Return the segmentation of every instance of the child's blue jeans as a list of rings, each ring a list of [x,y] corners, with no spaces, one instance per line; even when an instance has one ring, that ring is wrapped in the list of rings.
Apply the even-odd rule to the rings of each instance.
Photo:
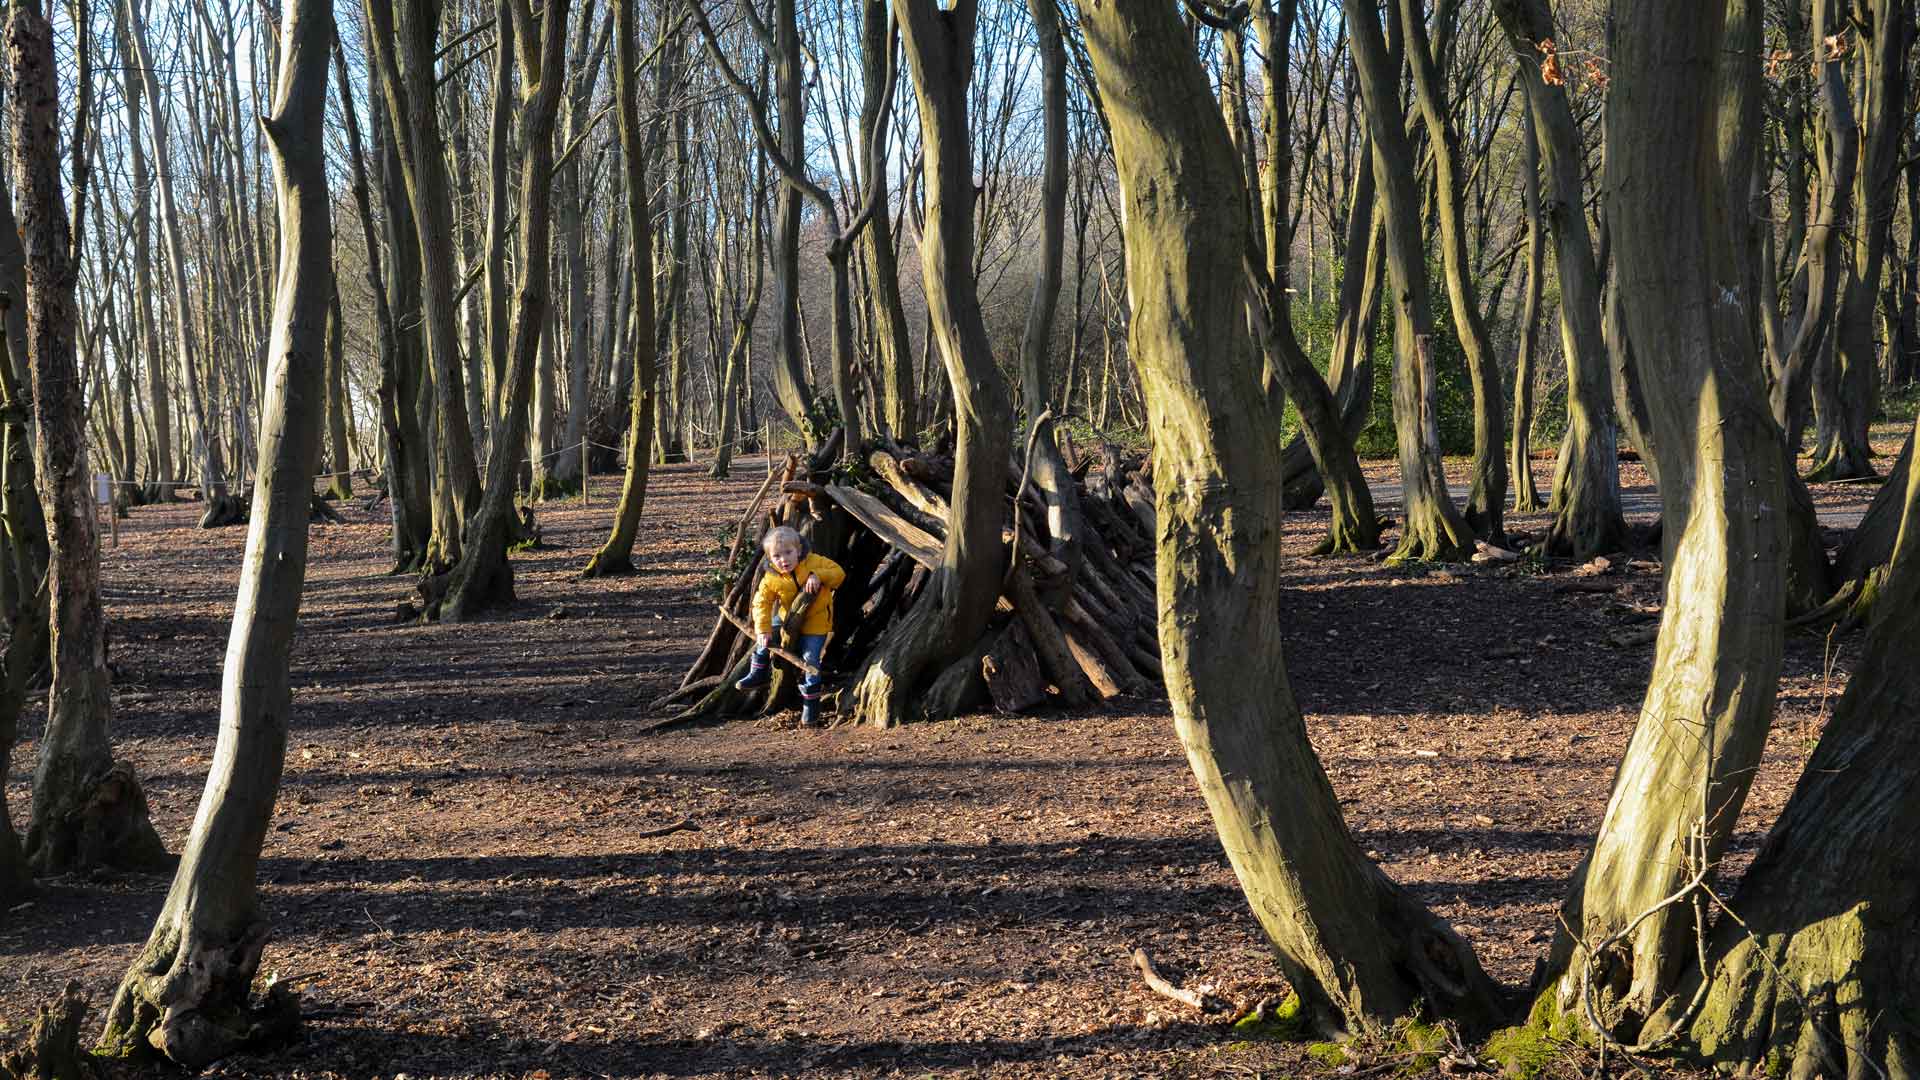
[[[829,635],[797,635],[798,654],[815,669],[813,673],[802,672],[798,689],[803,699],[812,700],[818,697],[821,680],[819,673],[820,661]],[[771,665],[771,655],[768,650],[756,647],[752,655],[751,666],[755,674]],[[776,620],[774,626],[773,636],[777,639],[782,624]]]

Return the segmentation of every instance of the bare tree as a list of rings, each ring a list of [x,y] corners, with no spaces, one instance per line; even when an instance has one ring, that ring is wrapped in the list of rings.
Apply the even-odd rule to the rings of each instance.
[[[51,27],[36,2],[14,4],[6,26],[13,106],[11,140],[21,239],[25,249],[30,368],[33,388],[34,458],[50,551],[48,582],[52,682],[48,695],[48,718],[35,771],[27,851],[37,873],[50,874],[104,865],[149,869],[165,864],[167,856],[148,818],[144,795],[130,765],[113,760],[109,736],[112,708],[105,644],[105,616],[99,591],[99,552],[94,498],[85,440],[82,376],[75,359],[77,251],[62,192],[59,146],[60,115]],[[81,130],[71,142],[81,154],[88,141]]]

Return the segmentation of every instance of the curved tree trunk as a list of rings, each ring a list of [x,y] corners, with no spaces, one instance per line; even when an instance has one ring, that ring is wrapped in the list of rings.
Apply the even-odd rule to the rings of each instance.
[[[424,484],[411,466],[415,455],[407,444],[413,428],[409,420],[412,411],[401,404],[400,337],[388,299],[388,288],[372,214],[366,163],[343,50],[336,43],[334,61],[341,110],[347,131],[351,181],[367,260],[367,284],[375,307],[380,377],[377,402],[385,443],[385,469],[392,520],[391,544],[397,573],[418,569],[425,554],[429,523],[414,509],[424,505]]]
[[[150,938],[120,985],[101,1041],[117,1053],[148,1045],[183,1067],[201,1069],[256,1036],[263,1018],[249,1000],[269,928],[257,904],[257,865],[281,780],[291,702],[289,659],[305,577],[311,484],[325,422],[328,308],[334,285],[324,131],[328,53],[333,37],[332,7],[326,0],[292,0],[279,30],[282,49],[272,116],[263,120],[275,166],[281,240],[269,358],[273,368],[264,410],[258,474],[223,679],[219,735],[209,776],[182,861]]]
[[[894,439],[913,439],[918,433],[918,404],[906,312],[900,291],[899,272],[891,221],[883,203],[861,240],[873,296],[870,309],[876,343],[880,398],[873,410],[873,421]],[[878,50],[893,48],[892,18],[887,0],[864,0],[862,7],[862,54],[863,98],[860,120],[861,146],[875,146],[884,137],[878,128],[886,122],[885,109],[893,89],[883,76],[885,59]],[[869,163],[866,184],[887,184],[884,159]]]
[[[1874,331],[1887,254],[1892,242],[1907,113],[1907,61],[1914,35],[1913,4],[1907,0],[1873,0],[1856,6],[1856,14],[1869,14],[1870,24],[1861,28],[1857,85],[1861,102],[1861,149],[1855,200],[1858,210],[1852,232],[1853,268],[1837,316],[1838,372],[1833,414],[1821,416],[1821,424],[1831,435],[1825,455],[1817,456],[1810,478],[1825,480],[1855,479],[1874,476],[1868,430],[1877,406],[1879,380]]]
[[[1427,38],[1422,0],[1397,0],[1419,110],[1425,121],[1434,168],[1441,251],[1455,329],[1465,354],[1473,398],[1474,444],[1465,519],[1478,535],[1499,545],[1505,542],[1503,519],[1507,485],[1505,413],[1499,367],[1486,325],[1468,247],[1464,182],[1458,137],[1450,120],[1440,63]]]
[[[1806,232],[1806,304],[1770,399],[1775,421],[1783,431],[1790,458],[1797,458],[1806,421],[1815,366],[1832,323],[1844,264],[1840,246],[1849,214],[1858,161],[1858,137],[1844,75],[1844,61],[1828,42],[1846,40],[1843,0],[1812,0],[1812,50],[1818,75],[1823,135],[1816,143],[1820,190],[1816,217]]]
[[[895,13],[912,71],[924,140],[926,214],[922,259],[929,313],[953,393],[956,458],[950,523],[940,567],[934,571],[911,610],[876,649],[854,682],[855,719],[876,726],[893,726],[918,715],[922,693],[940,671],[980,640],[998,595],[1003,563],[1004,504],[1011,439],[1009,398],[985,328],[976,289],[973,260],[975,206],[967,99],[973,69],[978,0],[960,0],[950,9],[918,4],[898,6]]]
[[[1661,341],[1664,362],[1639,366],[1660,455],[1666,574],[1665,606],[1649,689],[1593,847],[1576,874],[1552,957],[1564,1009],[1585,979],[1603,990],[1607,1020],[1628,1035],[1671,990],[1692,950],[1694,906],[1658,904],[1719,858],[1733,831],[1770,726],[1783,639],[1785,537],[1776,509],[1786,495],[1782,464],[1743,307],[1726,299],[1735,275],[1725,218],[1717,212],[1724,185],[1705,141],[1714,137],[1716,102],[1711,83],[1720,53],[1725,0],[1678,6],[1658,0],[1622,0],[1608,105],[1606,207],[1615,242],[1619,299],[1633,341]],[[1591,947],[1617,933],[1623,945],[1589,961]],[[1569,930],[1590,947],[1576,955]]]
[[[1329,1031],[1376,1031],[1419,1008],[1477,1030],[1499,1015],[1494,989],[1463,940],[1369,862],[1348,833],[1333,792],[1310,746],[1285,673],[1280,641],[1278,539],[1282,515],[1270,409],[1246,356],[1244,297],[1218,285],[1245,263],[1248,225],[1240,170],[1201,68],[1173,7],[1152,0],[1109,0],[1081,10],[1088,46],[1112,126],[1116,165],[1125,206],[1128,285],[1135,299],[1130,348],[1144,383],[1155,448],[1162,656],[1176,727],[1231,862],[1289,980],[1317,1025]]]
[[[1438,377],[1431,351],[1433,332],[1415,163],[1405,130],[1398,86],[1399,58],[1384,40],[1376,11],[1361,0],[1343,0],[1367,114],[1375,182],[1384,200],[1388,263],[1392,272],[1395,327],[1394,413],[1403,491],[1402,538],[1389,560],[1465,560],[1472,552],[1473,532],[1448,493],[1438,433]]]
[[[616,0],[614,19],[616,121],[625,171],[625,216],[629,244],[628,257],[637,269],[632,332],[627,337],[633,353],[633,388],[626,437],[626,469],[612,534],[583,570],[584,578],[633,572],[631,553],[643,511],[650,460],[647,443],[654,425],[657,365],[654,296],[654,247],[646,178],[646,143],[640,120],[638,91],[637,0]]]
[[[1912,721],[1920,701],[1920,665],[1914,664],[1914,642],[1920,639],[1920,473],[1902,485],[1900,537],[1870,622],[1866,650],[1785,808],[1730,904],[1739,919],[1723,916],[1714,933],[1706,976],[1697,970],[1653,1021],[1651,1032],[1684,1034],[1690,1053],[1729,1071],[1746,1068],[1799,1077],[1878,1077],[1904,1080],[1920,1075],[1920,1019],[1911,1012],[1912,989],[1920,980],[1920,940],[1911,932],[1916,880],[1920,882],[1920,835],[1910,825],[1920,811],[1920,728]],[[1704,976],[1712,982],[1697,1016],[1683,1030],[1679,1020]]]
[[[1549,553],[1584,559],[1622,546],[1626,533],[1619,492],[1617,438],[1601,292],[1600,271],[1586,217],[1580,137],[1564,88],[1546,83],[1531,55],[1540,41],[1554,36],[1552,17],[1544,0],[1503,0],[1494,6],[1511,46],[1524,57],[1519,66],[1528,101],[1527,115],[1534,128],[1551,190],[1545,214],[1552,226],[1558,284],[1561,296],[1559,320],[1562,349],[1568,368],[1568,431],[1557,463],[1548,504],[1556,516],[1543,545]],[[1652,470],[1650,447],[1642,448]]]
[[[95,506],[85,440],[82,379],[75,356],[77,266],[62,192],[59,150],[60,113],[51,27],[33,3],[12,6],[7,26],[13,100],[12,153],[20,232],[26,258],[26,297],[35,430],[35,468],[50,547],[48,578],[52,672],[47,719],[35,771],[27,852],[38,874],[56,874],[103,865],[150,869],[165,865],[168,857],[148,818],[144,795],[130,765],[112,759],[109,731],[112,713],[104,615],[99,588],[99,556]]]
[[[406,0],[393,6],[373,0],[366,5],[370,24],[368,40],[377,62],[391,121],[389,131],[400,162],[418,236],[421,315],[432,371],[431,390],[436,418],[433,479],[433,527],[428,562],[443,565],[460,558],[463,527],[480,500],[480,483],[464,390],[464,365],[459,352],[458,314],[452,277],[456,265],[452,189],[438,115],[435,57],[440,5],[436,0]]]

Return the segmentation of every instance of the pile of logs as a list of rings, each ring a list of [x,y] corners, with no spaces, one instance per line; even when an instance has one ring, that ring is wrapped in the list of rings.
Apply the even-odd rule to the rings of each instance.
[[[947,716],[988,707],[1010,714],[1152,691],[1160,684],[1153,569],[1155,525],[1149,464],[1106,443],[1081,454],[1063,444],[1082,519],[1070,544],[1050,536],[1047,509],[1029,484],[1021,461],[1012,462],[1005,511],[1002,588],[989,629],[970,651],[940,674],[926,695],[928,716]],[[886,441],[867,444],[849,461],[840,461],[838,443],[831,440],[810,458],[794,453],[764,481],[740,520],[726,564],[731,577],[706,644],[676,690],[653,704],[662,715],[649,726],[662,729],[779,711],[797,704],[798,643],[781,640],[773,685],[764,690],[738,691],[733,684],[746,672],[752,643],[749,607],[764,569],[759,540],[773,526],[787,525],[807,536],[813,549],[841,563],[848,575],[834,602],[836,626],[821,663],[830,702],[853,681],[877,645],[912,606],[943,556],[954,467],[950,451],[917,452]]]

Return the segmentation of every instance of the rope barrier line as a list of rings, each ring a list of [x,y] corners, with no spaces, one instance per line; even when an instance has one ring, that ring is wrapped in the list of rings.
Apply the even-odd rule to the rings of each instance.
[[[203,481],[180,479],[139,480],[109,479],[107,482],[113,486],[137,487],[158,486],[178,486],[199,487]],[[312,479],[328,479],[342,476],[353,477],[371,477],[379,475],[376,470],[368,469],[344,470],[315,474]],[[236,479],[221,482],[235,485],[240,482]]]

